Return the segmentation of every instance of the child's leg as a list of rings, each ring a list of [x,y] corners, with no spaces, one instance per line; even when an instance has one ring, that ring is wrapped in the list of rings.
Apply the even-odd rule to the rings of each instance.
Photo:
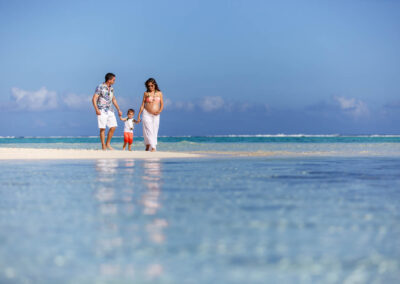
[[[128,132],[124,132],[124,141],[123,150],[125,150],[127,142],[128,144],[129,142],[129,133]]]
[[[129,141],[128,147],[129,151],[132,151],[131,148],[133,141],[133,133],[130,133],[129,139],[128,143]]]

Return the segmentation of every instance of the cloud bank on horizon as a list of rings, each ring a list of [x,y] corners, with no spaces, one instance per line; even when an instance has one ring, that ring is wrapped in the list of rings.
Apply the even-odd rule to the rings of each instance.
[[[381,128],[387,126],[389,121],[394,123],[400,108],[400,103],[396,101],[377,107],[371,107],[365,102],[359,99],[341,96],[331,96],[328,100],[298,108],[277,107],[266,104],[257,104],[244,101],[227,101],[221,96],[207,96],[187,101],[174,101],[167,97],[162,118],[163,128],[162,135],[202,135],[255,134],[276,134],[280,133],[297,134],[381,134]],[[4,136],[11,135],[31,136],[78,135],[96,135],[97,131],[92,108],[92,95],[81,95],[70,93],[61,95],[44,87],[31,91],[13,87],[11,93],[11,99],[0,105],[1,117],[24,117],[31,121],[28,132],[7,132],[4,126],[0,129]],[[116,96],[119,104],[123,110],[133,107],[138,109],[141,101],[139,97],[135,99]],[[373,129],[370,125],[377,125],[375,131],[369,132],[365,129]],[[385,133],[396,134],[388,129]],[[264,129],[260,129],[259,124],[264,124]],[[385,125],[380,124],[379,121],[384,121]],[[15,130],[21,130],[20,126]]]
[[[4,101],[0,109],[7,112],[26,111],[38,112],[52,110],[89,110],[92,105],[92,95],[81,95],[70,93],[61,96],[55,91],[49,91],[46,87],[42,87],[38,90],[34,91],[25,90],[15,87],[11,88],[11,101]],[[267,104],[253,104],[246,102],[238,102],[226,101],[220,96],[207,96],[191,101],[178,101],[174,102],[170,98],[166,98],[164,104],[165,111],[177,111],[175,110],[190,112],[197,110],[207,113],[224,111],[227,112],[246,112],[252,110],[256,110],[268,112],[272,108]],[[336,111],[349,114],[355,118],[369,115],[369,110],[366,103],[356,98],[348,98],[341,96],[333,96],[331,101],[325,104]],[[120,106],[128,105],[128,99],[124,97],[118,97],[118,101]],[[395,102],[391,104],[386,104],[386,107],[392,108],[397,105]],[[137,102],[141,101],[136,99]]]

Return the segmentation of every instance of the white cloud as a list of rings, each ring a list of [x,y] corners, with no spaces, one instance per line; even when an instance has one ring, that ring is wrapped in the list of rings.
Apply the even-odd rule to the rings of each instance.
[[[224,101],[221,96],[217,96],[215,97],[205,97],[201,100],[200,105],[200,106],[204,111],[208,112],[212,111],[217,110],[223,107],[225,102]]]
[[[193,104],[195,103],[188,102],[186,105],[186,109],[191,110],[193,110],[195,105]]]
[[[26,91],[15,87],[11,89],[12,97],[15,101],[17,109],[37,111],[48,110],[56,109],[58,107],[58,103],[57,96],[56,92],[47,90],[45,87],[43,87],[37,91]]]
[[[90,96],[84,96],[71,93],[63,97],[63,103],[68,107],[72,109],[89,108],[91,105],[91,101],[92,97]]]
[[[169,110],[175,110],[192,111],[198,109],[206,112],[210,112],[220,110],[231,112],[236,111],[241,112],[245,112],[250,110],[256,107],[254,104],[246,102],[242,103],[238,102],[226,102],[222,97],[216,96],[214,97],[210,96],[208,97],[204,97],[199,99],[195,101],[173,101],[169,98],[164,100],[164,107]],[[268,109],[267,105],[265,108]]]
[[[54,91],[49,91],[45,86],[36,91],[28,91],[15,87],[11,89],[12,97],[12,101],[6,102],[1,102],[0,109],[17,110],[39,111],[48,110],[53,110],[61,108],[65,108],[73,110],[86,109],[93,109],[92,102],[92,96],[84,95],[78,95],[74,93],[69,93],[65,95],[59,95]],[[119,106],[123,109],[132,107],[128,100],[122,97],[118,97],[117,99]]]
[[[168,98],[164,100],[164,108],[168,108],[171,107],[172,103],[171,99]]]
[[[251,104],[250,104],[246,102],[245,102],[241,104],[240,104],[238,108],[238,109],[240,112],[244,112],[248,111],[251,107]]]
[[[183,109],[185,107],[186,103],[187,102],[182,102],[178,101],[180,102],[176,102],[174,105],[175,108],[179,109]]]
[[[193,110],[195,105],[193,104],[195,103],[189,102],[183,102],[177,101],[179,102],[174,103],[174,108],[179,109],[185,110],[189,110],[189,111]]]
[[[335,101],[339,104],[340,109],[356,117],[358,117],[369,114],[369,110],[367,106],[363,101],[352,98],[338,97],[334,97]]]
[[[168,109],[169,110],[173,109],[178,110],[184,110],[191,111],[194,109],[195,105],[193,102],[188,102],[180,101],[174,102],[170,99],[168,98],[164,100],[164,108]]]

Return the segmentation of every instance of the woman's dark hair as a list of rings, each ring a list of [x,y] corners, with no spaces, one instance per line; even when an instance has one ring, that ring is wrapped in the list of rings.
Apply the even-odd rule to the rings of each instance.
[[[135,111],[134,109],[128,109],[127,113],[128,115],[131,111],[134,115]]]
[[[148,87],[148,84],[151,83],[153,83],[155,87],[156,92],[157,91],[161,91],[160,90],[158,87],[156,80],[153,78],[149,78],[145,83],[145,84],[147,91],[147,92],[151,92],[150,91]]]
[[[105,76],[105,82],[107,82],[107,81],[112,79],[112,78],[116,77],[115,74],[111,73],[107,73]]]

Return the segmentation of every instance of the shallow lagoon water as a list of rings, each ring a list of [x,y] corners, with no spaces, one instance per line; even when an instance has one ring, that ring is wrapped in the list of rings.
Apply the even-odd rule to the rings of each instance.
[[[400,274],[400,157],[305,157],[289,158],[253,157],[240,158],[145,160],[49,161],[5,161],[0,164],[1,188],[0,193],[0,283],[399,283]]]
[[[224,154],[229,153],[235,155],[246,153],[253,155],[296,156],[305,154],[309,156],[331,156],[335,157],[340,156],[344,157],[373,156],[400,157],[400,136],[345,136],[327,135],[323,136],[283,135],[264,135],[259,136],[221,136],[199,137],[159,137],[157,148],[161,151],[184,152],[192,152],[210,154]],[[10,138],[4,137],[0,137],[0,148],[7,148],[9,147],[16,148],[87,149],[100,149],[99,137],[32,137],[22,138],[14,137]],[[144,150],[145,146],[142,137],[134,137],[133,150]],[[112,140],[113,147],[117,150],[121,150],[123,145],[123,137],[114,137]]]

